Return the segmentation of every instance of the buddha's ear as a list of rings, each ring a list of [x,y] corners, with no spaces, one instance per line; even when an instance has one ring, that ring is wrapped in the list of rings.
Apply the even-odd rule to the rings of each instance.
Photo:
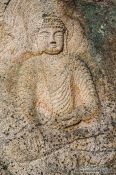
[[[64,34],[64,46],[63,53],[66,54],[68,53],[68,47],[67,49],[68,40],[67,42],[68,38],[68,31],[66,30]]]

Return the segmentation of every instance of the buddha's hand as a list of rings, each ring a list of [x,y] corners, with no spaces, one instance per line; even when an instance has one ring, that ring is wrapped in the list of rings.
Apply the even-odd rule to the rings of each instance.
[[[81,116],[79,111],[77,109],[72,112],[68,114],[61,116],[57,118],[57,121],[59,128],[65,128],[63,129],[73,126],[78,125],[82,120],[82,116]]]

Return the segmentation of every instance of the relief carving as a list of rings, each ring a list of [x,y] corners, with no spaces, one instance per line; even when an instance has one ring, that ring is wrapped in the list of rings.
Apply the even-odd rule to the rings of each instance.
[[[114,151],[112,151],[114,141],[111,133],[113,129],[111,121],[112,115],[109,114],[114,111],[115,105],[110,109],[106,107],[108,97],[105,93],[107,86],[106,78],[102,63],[102,58],[98,56],[93,58],[90,51],[91,47],[84,33],[84,26],[80,27],[83,22],[77,18],[80,18],[78,10],[73,8],[74,4],[73,1],[49,0],[44,1],[38,0],[29,1],[27,0],[11,0],[8,7],[0,6],[2,14],[0,20],[0,84],[0,108],[1,114],[0,127],[0,171],[5,172],[1,168],[5,165],[11,174],[25,175],[32,174],[54,175],[59,174],[64,175],[73,174],[80,174],[84,170],[86,175],[86,167],[90,165],[94,165],[99,168],[98,165],[104,165],[114,160]],[[106,155],[106,147],[108,150]]]
[[[98,110],[98,99],[97,95],[91,75],[87,67],[84,62],[79,59],[77,55],[69,54],[66,45],[66,41],[68,33],[66,28],[62,21],[58,17],[54,15],[47,16],[43,16],[43,21],[41,27],[36,35],[36,44],[38,48],[38,56],[34,56],[23,63],[19,71],[18,79],[17,84],[17,94],[19,99],[20,107],[28,117],[32,120],[36,119],[41,124],[50,123],[54,125],[54,121],[60,121],[62,126],[62,120],[68,123],[78,122],[89,119],[93,117],[97,116]],[[72,118],[76,118],[73,121]]]
[[[65,148],[64,146],[74,142],[79,137],[83,137],[93,130],[96,126],[93,121],[98,119],[99,113],[98,97],[92,78],[92,76],[87,66],[78,55],[69,53],[67,47],[67,43],[68,31],[61,19],[53,14],[47,14],[42,16],[42,20],[41,27],[36,29],[35,34],[33,37],[34,46],[36,51],[28,56],[24,55],[18,63],[17,66],[10,69],[8,82],[11,86],[9,92],[13,95],[14,101],[14,105],[16,108],[15,120],[21,120],[20,126],[14,135],[6,148],[6,155],[17,162],[23,163],[28,161],[39,160],[43,157],[44,159],[53,153],[57,154],[57,149]],[[85,130],[89,125],[90,131]],[[12,78],[14,76],[14,84]],[[42,166],[39,163],[38,166]]]

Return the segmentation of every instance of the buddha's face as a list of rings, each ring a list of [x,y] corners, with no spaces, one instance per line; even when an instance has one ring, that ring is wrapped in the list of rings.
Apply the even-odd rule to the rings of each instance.
[[[62,29],[58,28],[43,28],[39,30],[38,43],[39,47],[41,51],[47,54],[53,55],[58,54],[63,50],[64,42],[64,31]]]

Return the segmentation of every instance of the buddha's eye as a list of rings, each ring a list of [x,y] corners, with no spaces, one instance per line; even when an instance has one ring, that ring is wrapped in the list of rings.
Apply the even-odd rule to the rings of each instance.
[[[39,33],[41,37],[46,38],[49,36],[49,32],[45,31]]]
[[[55,36],[58,37],[62,37],[63,36],[63,32],[59,31],[55,33]]]

